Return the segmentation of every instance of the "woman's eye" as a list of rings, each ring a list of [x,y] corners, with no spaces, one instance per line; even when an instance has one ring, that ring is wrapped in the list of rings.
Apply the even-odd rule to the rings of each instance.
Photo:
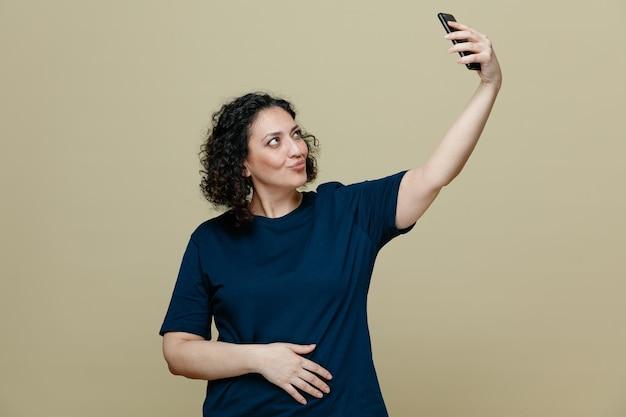
[[[294,138],[300,138],[302,133],[300,132],[302,131],[298,130],[294,132],[293,135]]]
[[[276,146],[278,144],[279,140],[277,137],[275,137],[273,138],[268,141],[268,145],[271,146]]]

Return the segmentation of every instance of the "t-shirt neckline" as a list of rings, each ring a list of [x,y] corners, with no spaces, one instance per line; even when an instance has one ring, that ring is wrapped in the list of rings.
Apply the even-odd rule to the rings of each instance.
[[[281,225],[291,223],[298,220],[302,215],[311,205],[313,201],[313,197],[314,193],[309,191],[302,191],[302,200],[296,208],[290,212],[282,216],[274,218],[267,217],[259,215],[254,215],[254,223],[261,225]]]

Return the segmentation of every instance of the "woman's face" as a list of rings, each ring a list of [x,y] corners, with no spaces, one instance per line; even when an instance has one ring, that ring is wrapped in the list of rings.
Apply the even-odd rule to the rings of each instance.
[[[306,161],[308,154],[308,148],[306,142],[301,137],[301,130],[290,114],[280,107],[272,107],[263,110],[258,113],[250,128],[248,143],[248,156],[244,161],[245,175],[251,178],[255,192],[259,193],[291,191],[305,184],[307,180]]]

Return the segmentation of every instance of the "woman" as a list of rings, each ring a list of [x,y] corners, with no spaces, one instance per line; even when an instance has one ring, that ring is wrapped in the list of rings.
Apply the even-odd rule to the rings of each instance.
[[[442,188],[458,175],[478,141],[501,85],[501,71],[488,37],[465,25],[450,22],[457,31],[446,35],[447,39],[469,39],[450,48],[450,52],[469,51],[474,53],[458,60],[458,64],[481,63],[480,82],[476,92],[424,165],[381,179],[345,186],[338,183],[321,184],[315,192],[300,192],[299,188],[316,177],[315,138],[302,132],[290,103],[264,94],[248,94],[229,103],[213,116],[213,127],[202,150],[203,175],[202,190],[209,201],[229,209],[225,213],[200,225],[191,236],[162,329],[164,358],[173,374],[209,381],[203,410],[205,416],[387,416],[373,364],[366,313],[366,298],[376,255],[382,246],[397,235],[407,232],[429,207]],[[211,340],[210,324],[213,319],[219,332],[219,340]]]

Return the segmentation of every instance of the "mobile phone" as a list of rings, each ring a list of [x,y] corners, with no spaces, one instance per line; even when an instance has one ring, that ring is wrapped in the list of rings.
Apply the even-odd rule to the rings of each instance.
[[[440,21],[444,27],[447,33],[453,32],[458,30],[450,27],[448,24],[449,21],[457,22],[454,16],[450,14],[444,13],[438,13],[438,17]],[[480,63],[470,63],[465,66],[471,70],[480,70],[481,68]],[[473,52],[467,52],[463,51],[458,53],[461,56],[465,56],[473,54]],[[462,39],[460,40],[452,40],[453,44],[461,43],[463,42],[467,42],[467,40]]]

